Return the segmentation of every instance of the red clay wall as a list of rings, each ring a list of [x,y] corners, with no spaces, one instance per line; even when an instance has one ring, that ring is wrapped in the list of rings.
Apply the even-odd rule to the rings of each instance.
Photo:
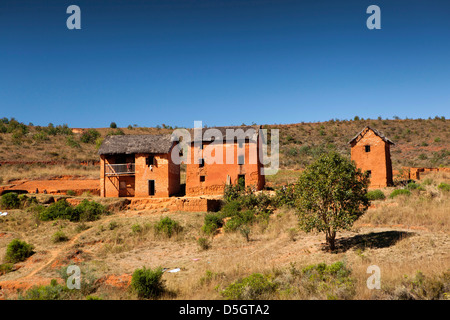
[[[238,179],[238,175],[245,175],[245,180],[246,186],[251,186],[258,190],[262,189],[264,185],[264,177],[260,173],[261,164],[257,160],[257,155],[253,165],[249,163],[250,149],[257,150],[257,144],[246,142],[244,147],[245,153],[245,162],[241,165],[238,164],[238,143],[226,144],[226,143],[221,146],[223,157],[223,164],[214,163],[210,163],[215,156],[215,151],[209,156],[204,151],[203,156],[205,163],[201,168],[198,163],[194,163],[194,159],[196,155],[194,144],[190,146],[191,163],[186,165],[186,196],[205,195],[215,195],[223,193],[228,174],[231,178],[231,183],[236,184]],[[227,151],[231,148],[234,152],[234,160],[232,164],[226,164],[226,157]],[[200,181],[200,176],[205,176],[205,182]],[[207,144],[204,144],[203,150],[205,151]]]
[[[385,187],[392,184],[392,167],[390,159],[390,152],[389,145],[372,131],[368,130],[362,138],[358,141],[354,142],[351,149],[351,160],[355,161],[357,167],[364,171],[370,170],[371,172],[370,187],[374,188],[377,187]],[[370,152],[365,152],[365,146],[370,145]]]

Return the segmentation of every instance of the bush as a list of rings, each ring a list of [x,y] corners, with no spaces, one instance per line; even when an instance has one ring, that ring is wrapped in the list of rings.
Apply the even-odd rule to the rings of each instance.
[[[54,233],[52,237],[52,241],[55,243],[63,242],[68,240],[68,238],[64,233],[64,232],[60,230],[55,233]]]
[[[108,212],[106,208],[106,207],[94,201],[90,201],[86,199],[85,198],[74,210],[74,216],[72,221],[94,221],[98,219],[101,215],[109,213]]]
[[[70,290],[66,287],[57,283],[55,279],[53,279],[50,285],[45,286],[41,285],[42,286],[34,286],[26,291],[24,295],[20,295],[18,299],[25,300],[66,300],[69,296]]]
[[[450,191],[450,184],[448,184],[443,182],[438,185],[438,189],[440,189],[442,191]]]
[[[117,124],[115,122],[111,122],[110,124],[110,128],[114,128],[113,129],[117,128]]]
[[[253,274],[240,280],[234,282],[228,286],[221,292],[222,296],[229,300],[253,300],[266,299],[272,294],[276,291],[277,287],[276,283],[272,282],[271,277],[258,273]]]
[[[374,190],[367,192],[367,198],[372,201],[375,200],[384,200],[386,197],[384,193],[381,190],[377,189],[378,190]]]
[[[20,201],[17,193],[11,192],[9,193],[7,193],[1,196],[0,203],[1,208],[4,209],[15,209],[19,208],[20,204]]]
[[[202,250],[208,250],[211,246],[210,241],[209,243],[208,239],[200,237],[197,241],[197,242],[199,246]]]
[[[141,225],[137,223],[133,225],[132,225],[131,229],[133,234],[138,234],[142,233],[143,229]]]
[[[80,141],[84,143],[95,143],[95,142],[100,136],[101,135],[97,130],[93,129],[89,129],[89,130],[83,133],[80,138]]]
[[[391,193],[389,197],[392,198],[394,198],[400,195],[410,196],[411,194],[412,193],[408,190],[404,189],[397,189],[395,190]]]
[[[66,194],[70,196],[75,196],[76,194],[77,193],[73,190],[68,190],[67,189]]]
[[[156,270],[146,269],[145,267],[142,269],[136,269],[132,276],[131,283],[131,287],[133,291],[137,294],[138,298],[143,299],[156,299],[162,295],[165,291],[165,287],[164,282],[162,279],[163,272],[161,267],[154,269]]]
[[[35,252],[33,251],[34,247],[32,245],[18,239],[14,239],[8,244],[5,256],[5,260],[6,262],[15,263],[23,261],[32,255]]]
[[[236,213],[232,218],[227,221],[224,228],[226,232],[234,231],[238,230],[241,226],[253,223],[255,219],[255,215],[253,211],[252,210],[248,210],[246,211],[240,211]]]
[[[4,263],[6,264],[1,264],[0,267],[0,276],[12,271],[13,271],[13,269],[14,265],[11,263]]]
[[[168,217],[163,217],[165,218],[161,218],[159,222],[155,225],[155,230],[157,234],[163,234],[170,238],[173,234],[177,234],[182,231],[182,226],[176,221]]]
[[[409,190],[413,190],[420,189],[421,186],[419,186],[421,185],[414,182],[409,182],[406,186],[407,189]]]
[[[295,184],[289,184],[289,185],[281,187],[276,189],[276,193],[272,200],[273,205],[278,208],[284,206],[291,208],[295,207],[295,199],[294,192]]]
[[[73,208],[65,199],[62,199],[52,204],[41,212],[39,216],[40,220],[45,221],[49,221],[59,219],[64,219],[71,220],[71,222],[74,218],[73,213],[74,209]]]
[[[221,215],[216,213],[210,213],[205,215],[204,220],[204,225],[202,226],[202,230],[205,234],[209,234],[210,235],[216,233],[217,229],[223,226],[223,219]]]
[[[351,270],[347,268],[343,262],[337,262],[328,266],[324,263],[320,263],[316,265],[311,265],[302,269],[302,283],[304,288],[312,295],[317,295],[320,297],[324,295],[328,299],[350,299],[355,293],[355,280],[350,277],[351,273]]]
[[[62,199],[52,204],[41,212],[39,218],[43,221],[47,221],[59,219],[64,219],[69,220],[73,222],[84,221],[93,221],[98,219],[100,215],[108,213],[107,212],[106,208],[102,205],[94,201],[90,201],[86,199],[82,201],[79,205],[74,208],[64,199]]]

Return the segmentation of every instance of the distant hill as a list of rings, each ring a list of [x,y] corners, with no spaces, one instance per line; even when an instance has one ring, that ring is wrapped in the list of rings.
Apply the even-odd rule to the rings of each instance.
[[[310,123],[299,123],[287,125],[263,125],[263,128],[270,129],[276,128],[280,130],[280,164],[282,168],[298,169],[304,167],[311,162],[314,157],[328,150],[335,150],[344,155],[351,156],[348,141],[366,126],[370,126],[380,131],[397,144],[391,148],[392,161],[394,169],[398,169],[402,166],[414,166],[427,167],[450,166],[450,120],[437,117],[433,119],[380,120],[331,120],[326,122]],[[109,134],[156,134],[171,133],[173,128],[165,125],[157,128],[151,128],[132,126],[125,128],[104,128],[96,129],[70,128],[64,125],[40,127],[21,123],[14,119],[2,118],[0,122],[0,162],[9,161],[37,161],[72,162],[93,161],[98,160],[97,150],[102,138]]]

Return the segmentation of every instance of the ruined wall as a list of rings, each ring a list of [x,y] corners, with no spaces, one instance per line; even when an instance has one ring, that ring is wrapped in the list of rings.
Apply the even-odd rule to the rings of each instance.
[[[360,140],[353,143],[351,150],[351,160],[355,161],[357,167],[364,171],[371,170],[370,187],[373,188],[385,187],[392,184],[392,167],[390,159],[390,152],[389,145],[372,131],[368,130]],[[370,152],[365,152],[365,146],[370,146]]]
[[[193,143],[190,148],[190,164],[186,165],[186,196],[205,195],[213,195],[222,194],[227,180],[227,175],[229,175],[233,184],[237,183],[239,175],[245,175],[245,184],[259,190],[264,186],[264,178],[260,173],[260,164],[258,160],[258,147],[256,143],[252,143],[246,142],[243,147],[242,152],[237,143],[216,145],[214,150],[206,148],[209,145],[204,143],[202,157],[197,153]],[[203,157],[205,166],[201,167],[198,163],[194,163],[195,157],[199,158]],[[227,165],[227,151],[229,155],[233,154],[233,163]],[[238,162],[238,156],[244,156],[244,163],[240,165]],[[214,158],[222,159],[222,163],[212,163]],[[204,181],[200,181],[200,176],[204,176]],[[250,154],[252,153],[252,161],[250,161]]]

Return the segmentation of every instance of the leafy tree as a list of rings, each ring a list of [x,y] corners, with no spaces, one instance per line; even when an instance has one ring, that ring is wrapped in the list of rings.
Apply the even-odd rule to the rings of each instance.
[[[335,239],[337,231],[344,229],[349,229],[358,218],[368,209],[370,202],[367,196],[367,190],[369,182],[369,178],[357,168],[354,163],[334,152],[320,156],[314,163],[307,167],[300,177],[295,190],[295,201],[300,227],[307,232],[314,230],[326,233],[326,241],[331,251],[335,249]]]
[[[113,129],[117,128],[117,124],[115,122],[111,122],[110,124],[110,128],[114,128]]]

